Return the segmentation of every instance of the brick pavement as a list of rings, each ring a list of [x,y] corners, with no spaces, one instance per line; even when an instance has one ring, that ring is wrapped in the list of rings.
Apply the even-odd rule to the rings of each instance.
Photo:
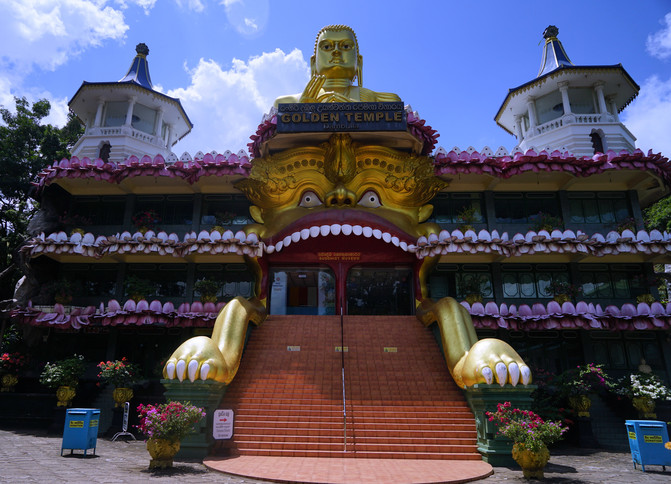
[[[113,442],[104,438],[99,438],[96,456],[84,457],[82,451],[76,451],[73,456],[60,457],[61,437],[48,435],[42,432],[33,430],[0,430],[0,483],[64,483],[81,484],[150,482],[155,483],[186,482],[190,484],[213,483],[249,484],[267,482],[248,478],[236,477],[209,470],[200,463],[176,462],[172,470],[149,472],[148,467],[149,457],[143,442]],[[545,473],[545,482],[566,484],[577,483],[601,483],[618,484],[671,482],[671,468],[664,472],[660,466],[649,466],[646,473],[633,469],[629,453],[579,449],[560,449],[553,452]],[[518,468],[494,467],[495,474],[479,482],[487,484],[503,482],[509,483],[526,482]]]

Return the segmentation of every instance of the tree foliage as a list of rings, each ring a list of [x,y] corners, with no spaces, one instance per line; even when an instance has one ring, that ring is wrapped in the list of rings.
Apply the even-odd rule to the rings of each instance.
[[[662,231],[666,231],[671,232],[671,196],[670,196],[660,200],[645,210],[644,215],[645,223],[648,230],[656,229]]]
[[[30,198],[34,182],[42,169],[53,162],[69,156],[69,151],[83,131],[80,122],[70,114],[67,124],[62,128],[40,123],[49,114],[51,107],[49,101],[43,99],[31,104],[24,98],[15,98],[15,113],[4,107],[0,107],[0,116],[3,120],[0,124],[0,298],[5,299],[11,297],[13,286],[18,276],[16,265],[17,250],[26,238],[26,228],[31,217],[37,209],[37,203]]]

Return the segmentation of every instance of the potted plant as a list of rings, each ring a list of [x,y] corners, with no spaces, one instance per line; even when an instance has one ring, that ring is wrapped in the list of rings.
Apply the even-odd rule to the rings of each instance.
[[[563,396],[568,398],[569,406],[576,412],[579,417],[590,417],[589,410],[591,406],[590,394],[600,392],[613,390],[618,386],[607,374],[601,365],[590,363],[586,365],[578,365],[576,368],[565,371],[557,378],[557,383]]]
[[[478,208],[471,206],[469,207],[463,207],[461,211],[457,215],[457,221],[459,224],[458,229],[465,233],[466,231],[470,230],[474,230],[473,224],[478,220],[480,214]]]
[[[203,408],[198,407],[176,401],[173,401],[165,404],[153,405],[141,405],[137,406],[139,421],[137,427],[147,438],[147,448],[152,458],[149,465],[149,469],[172,467],[174,455],[179,451],[180,441],[192,431],[194,427],[206,414]]]
[[[131,220],[133,224],[138,230],[140,232],[144,234],[149,230],[155,230],[157,226],[161,221],[161,217],[157,211],[152,209],[148,209],[146,210],[138,211],[133,215]]]
[[[201,302],[205,303],[209,302],[216,303],[217,301],[217,294],[220,288],[220,284],[218,282],[208,278],[207,278],[196,281],[194,285],[194,289],[200,294],[200,298]]]
[[[84,357],[80,355],[74,355],[70,358],[57,361],[53,363],[47,362],[40,376],[40,382],[46,386],[52,388],[57,388],[56,396],[58,400],[57,406],[69,406],[76,393],[76,388],[81,377],[85,371],[85,364]]]
[[[2,375],[0,391],[5,392],[10,392],[14,390],[14,388],[18,382],[18,371],[24,366],[27,361],[27,357],[18,352],[14,352],[10,353],[6,352],[0,355],[0,373]]]
[[[466,301],[471,305],[476,302],[482,302],[483,300],[482,294],[483,290],[483,287],[487,288],[490,281],[488,277],[482,274],[472,274],[462,274],[459,285],[459,289],[462,295],[464,295]]]
[[[582,291],[582,288],[574,285],[566,281],[553,280],[547,288],[552,292],[553,296],[553,300],[561,304],[565,302],[573,300],[579,296]]]
[[[555,229],[562,229],[562,219],[560,218],[541,211],[534,215],[529,218],[534,224],[529,228],[536,232],[543,230],[551,232]]]
[[[141,278],[135,275],[130,275],[125,278],[124,282],[125,292],[130,298],[136,302],[138,302],[144,299],[149,295],[154,294],[155,287],[149,280]]]
[[[121,407],[126,402],[131,400],[133,396],[133,390],[129,387],[138,379],[139,371],[139,367],[135,364],[128,362],[127,358],[125,356],[120,360],[100,362],[97,366],[100,370],[97,376],[105,383],[111,383],[115,388],[113,392],[113,398],[115,402],[115,407]]]
[[[671,391],[662,381],[659,377],[651,372],[639,372],[630,375],[621,381],[623,389],[626,395],[632,399],[632,404],[642,418],[657,418],[655,411],[656,400],[671,400]]]
[[[62,277],[52,282],[54,302],[59,304],[66,305],[70,304],[72,302],[74,291],[73,282],[69,279],[65,277]]]
[[[549,459],[549,452],[547,445],[559,440],[567,429],[559,421],[545,421],[540,416],[529,410],[523,410],[512,407],[510,402],[498,403],[496,412],[487,412],[488,420],[497,424],[498,433],[513,441],[512,456],[522,469],[524,477],[528,479],[533,478],[543,479],[544,475],[543,470]]]

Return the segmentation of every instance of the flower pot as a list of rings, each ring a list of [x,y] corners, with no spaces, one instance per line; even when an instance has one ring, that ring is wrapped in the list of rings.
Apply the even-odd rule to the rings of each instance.
[[[118,387],[113,390],[112,396],[115,402],[115,407],[123,407],[125,402],[129,402],[133,397],[133,391],[131,388],[123,387]]]
[[[553,300],[558,303],[561,304],[571,301],[571,299],[569,295],[565,294],[558,294],[554,296]]]
[[[18,376],[11,374],[4,374],[2,377],[0,391],[5,392],[13,392],[15,387],[18,382]]]
[[[544,468],[549,460],[550,454],[546,446],[543,446],[541,450],[537,451],[528,450],[522,443],[514,443],[512,451],[512,457],[522,469],[524,478],[529,479],[533,478],[542,479],[544,478]]]
[[[72,401],[76,394],[76,390],[74,387],[66,386],[59,386],[56,392],[57,402],[57,406],[61,406],[68,407],[71,405]]]
[[[482,303],[483,301],[482,295],[478,294],[468,294],[465,299],[471,305],[477,302]]]
[[[151,438],[147,440],[147,449],[152,459],[151,460],[149,466],[150,469],[161,468],[168,468],[173,466],[173,461],[174,457],[180,448],[180,441],[156,438]]]
[[[655,410],[655,402],[652,398],[645,396],[634,396],[632,401],[634,408],[638,411],[640,418],[645,418],[656,419],[657,417]]]
[[[589,412],[591,405],[591,400],[589,395],[577,395],[569,397],[569,405],[572,410],[576,412],[579,417],[591,417]]]

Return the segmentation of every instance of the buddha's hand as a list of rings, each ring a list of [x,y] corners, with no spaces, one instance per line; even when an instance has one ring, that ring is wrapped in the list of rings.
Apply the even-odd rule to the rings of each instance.
[[[326,79],[326,77],[322,75],[314,75],[307,84],[300,98],[299,102],[304,103],[311,103],[318,102],[317,99]]]
[[[169,379],[177,379],[181,382],[186,378],[193,382],[198,379],[203,380],[213,380],[228,383],[230,371],[220,350],[211,338],[203,336],[190,338],[176,349],[168,360],[163,370],[163,377]]]
[[[510,384],[515,386],[520,382],[525,385],[531,383],[531,371],[514,349],[508,344],[498,339],[488,338],[476,342],[470,349],[459,361],[453,371],[453,376],[459,385],[463,387],[469,387],[478,383],[492,384],[495,380],[500,385]]]

